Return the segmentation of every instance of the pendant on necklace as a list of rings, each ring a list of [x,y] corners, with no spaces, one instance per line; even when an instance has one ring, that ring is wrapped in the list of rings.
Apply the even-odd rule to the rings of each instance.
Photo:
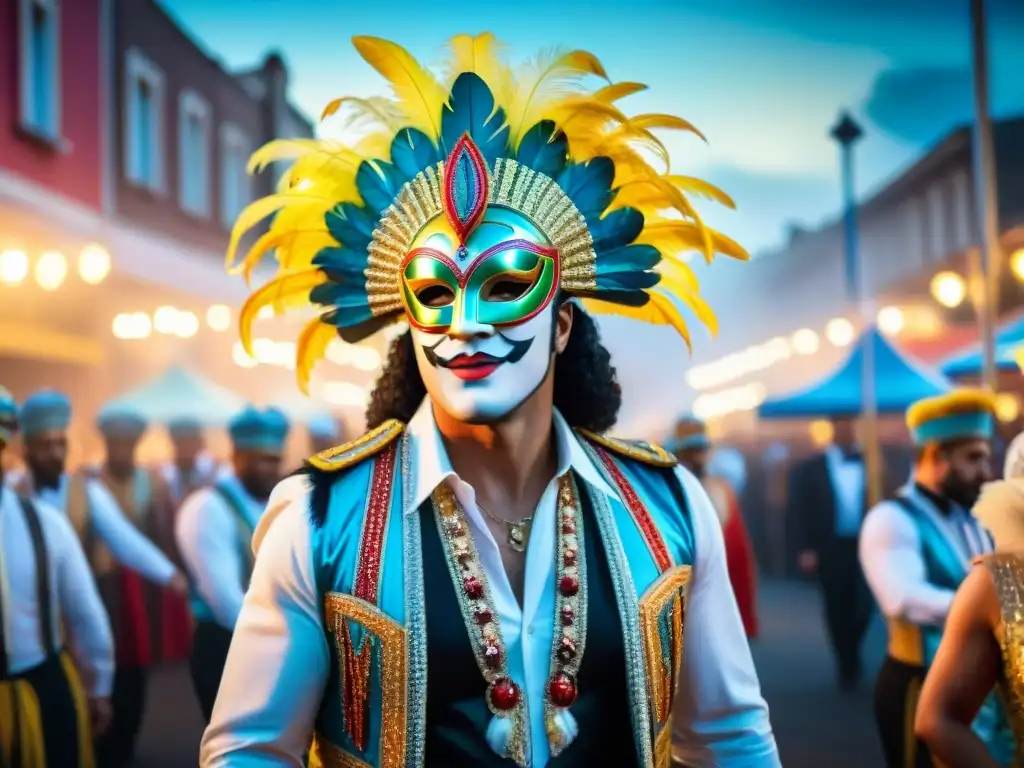
[[[506,522],[507,532],[507,542],[514,552],[521,553],[525,552],[529,535],[530,517],[517,522]]]

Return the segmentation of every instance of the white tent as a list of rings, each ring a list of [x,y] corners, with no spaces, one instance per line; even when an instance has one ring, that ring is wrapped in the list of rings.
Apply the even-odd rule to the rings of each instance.
[[[207,427],[222,427],[247,404],[245,400],[228,390],[181,366],[175,365],[147,384],[123,394],[111,401],[104,407],[116,407],[136,410],[153,423],[164,423],[177,418],[194,418]]]

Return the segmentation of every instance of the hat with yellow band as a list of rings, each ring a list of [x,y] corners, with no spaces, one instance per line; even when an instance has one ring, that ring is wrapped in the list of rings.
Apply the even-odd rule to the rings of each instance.
[[[924,399],[913,404],[907,411],[906,422],[913,441],[916,445],[939,444],[970,438],[990,439],[994,436],[995,424],[995,398],[988,390],[961,388],[949,393]]]

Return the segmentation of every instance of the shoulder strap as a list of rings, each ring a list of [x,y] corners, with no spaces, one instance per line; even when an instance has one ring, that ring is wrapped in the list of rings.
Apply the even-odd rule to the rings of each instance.
[[[235,517],[237,530],[242,551],[243,560],[246,565],[247,570],[251,572],[252,564],[251,540],[254,530],[247,517],[241,501],[227,488],[219,482],[211,487],[211,491],[221,498]]]
[[[602,435],[583,429],[577,429],[576,433],[590,443],[621,456],[626,457],[645,464],[658,467],[674,467],[678,462],[674,456],[659,445],[643,441],[626,440]]]
[[[56,652],[52,615],[52,601],[48,555],[45,540],[37,510],[31,500],[19,494],[18,499],[28,528],[35,558],[37,595],[39,606],[40,623],[43,646],[50,657]]]
[[[352,441],[327,450],[310,457],[307,462],[312,467],[323,472],[338,472],[377,454],[397,440],[404,432],[405,424],[397,419],[390,419],[362,436]]]

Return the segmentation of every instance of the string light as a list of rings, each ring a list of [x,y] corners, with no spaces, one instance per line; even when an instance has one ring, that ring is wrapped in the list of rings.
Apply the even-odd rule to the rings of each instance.
[[[101,245],[93,243],[85,246],[80,253],[78,263],[78,273],[82,280],[89,285],[98,285],[107,277],[111,269],[111,258],[109,252]]]
[[[40,257],[36,264],[34,272],[36,281],[43,290],[50,291],[55,291],[62,285],[67,276],[68,270],[67,261],[63,254],[57,251],[46,251]]]
[[[224,332],[231,326],[231,312],[229,306],[222,304],[215,304],[208,308],[206,314],[206,320],[209,327],[216,332]]]
[[[905,328],[905,318],[903,312],[897,307],[890,306],[882,309],[878,312],[877,319],[878,328],[884,333],[890,335],[897,335]]]
[[[827,340],[835,347],[845,347],[852,343],[855,335],[855,330],[853,325],[847,318],[839,317],[829,321],[825,329],[825,335]]]
[[[335,406],[364,408],[369,401],[369,394],[365,389],[350,382],[338,381],[324,382],[322,389],[322,397],[330,404]]]
[[[29,260],[27,254],[20,250],[6,250],[0,253],[0,283],[13,286],[21,284],[27,277],[29,273]]]
[[[138,340],[148,338],[152,332],[152,322],[149,316],[143,312],[117,314],[113,321],[111,330],[116,338],[124,340]]]
[[[811,329],[806,328],[797,331],[793,335],[791,341],[793,349],[797,354],[806,356],[816,353],[820,347],[820,341],[818,335]]]
[[[765,386],[759,383],[753,383],[700,396],[694,402],[692,411],[696,417],[705,420],[717,418],[734,412],[753,410],[763,403],[766,395]]]
[[[824,420],[814,420],[809,426],[809,433],[813,444],[819,448],[827,446],[832,442],[834,435],[834,428],[830,421]]]
[[[931,281],[930,290],[935,300],[944,306],[951,309],[961,305],[966,295],[966,283],[960,275],[954,272],[947,271],[936,274]]]
[[[997,395],[995,403],[995,409],[997,417],[1002,423],[1010,423],[1017,419],[1021,411],[1021,406],[1020,401],[1015,394],[1006,392]]]

